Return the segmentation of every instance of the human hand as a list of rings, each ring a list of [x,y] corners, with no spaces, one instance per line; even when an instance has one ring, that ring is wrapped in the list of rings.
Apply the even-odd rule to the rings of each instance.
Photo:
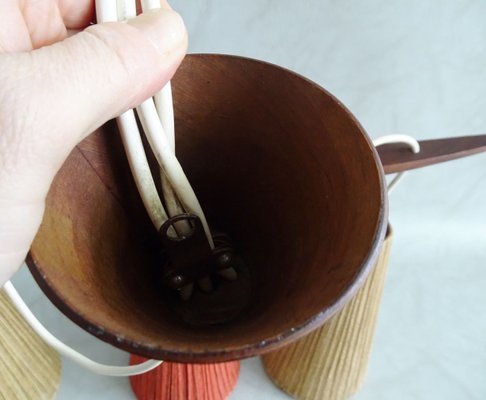
[[[181,18],[163,1],[162,9],[141,15],[127,23],[112,23],[88,26],[94,18],[94,0],[0,0],[0,287],[8,280],[21,265],[42,220],[45,198],[55,175],[75,145],[104,122],[137,105],[161,89],[172,76],[183,58],[187,47],[187,34]],[[84,28],[81,32],[68,38],[70,30]]]

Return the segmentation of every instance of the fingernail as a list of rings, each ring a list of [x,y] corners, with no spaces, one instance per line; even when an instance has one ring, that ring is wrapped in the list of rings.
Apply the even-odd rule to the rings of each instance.
[[[186,42],[186,29],[183,20],[179,14],[169,9],[159,9],[148,11],[127,22],[141,31],[155,46],[162,54],[168,53],[177,49]]]

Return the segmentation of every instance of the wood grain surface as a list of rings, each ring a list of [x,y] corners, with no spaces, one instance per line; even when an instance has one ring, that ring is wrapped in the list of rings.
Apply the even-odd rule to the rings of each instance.
[[[486,135],[474,135],[472,136],[467,136],[437,139],[419,141],[420,147],[420,152],[415,154],[411,152],[408,146],[399,143],[395,144],[386,144],[377,148],[385,173],[394,173],[423,167],[464,157],[470,156],[482,152],[486,151]]]

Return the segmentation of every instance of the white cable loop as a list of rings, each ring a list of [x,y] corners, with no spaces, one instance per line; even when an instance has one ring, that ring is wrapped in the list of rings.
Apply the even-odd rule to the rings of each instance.
[[[6,293],[11,300],[16,309],[34,331],[41,337],[43,341],[56,350],[61,354],[75,362],[79,365],[97,374],[110,376],[123,377],[137,375],[145,373],[159,366],[164,361],[156,360],[149,360],[139,364],[130,366],[114,366],[102,364],[92,360],[76,351],[59,340],[46,329],[34,315],[22,299],[9,280],[3,287]]]
[[[382,136],[372,141],[374,146],[377,147],[386,144],[397,143],[401,143],[406,144],[410,147],[411,151],[415,154],[420,152],[420,145],[418,141],[414,138],[408,135],[396,134]],[[394,189],[404,176],[405,172],[400,172],[390,182],[387,187],[389,194]]]
[[[117,122],[120,129],[122,139],[128,158],[130,167],[144,204],[148,210],[151,219],[157,230],[167,219],[167,215],[159,197],[151,173],[133,111],[130,110],[118,118]],[[17,310],[33,330],[40,336],[42,340],[56,350],[62,355],[70,359],[79,365],[95,373],[102,375],[122,377],[138,375],[145,373],[159,366],[164,361],[158,360],[148,360],[140,364],[129,366],[116,366],[101,364],[85,356],[62,342],[48,331],[32,313],[10,281],[5,284],[3,288]],[[135,0],[96,0],[96,13],[99,22],[111,22],[128,19],[129,14],[135,16],[136,12],[136,5]]]

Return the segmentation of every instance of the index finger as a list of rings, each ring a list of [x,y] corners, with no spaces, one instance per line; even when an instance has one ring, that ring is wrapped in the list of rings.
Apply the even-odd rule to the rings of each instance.
[[[80,29],[84,28],[94,21],[95,23],[95,0],[59,0],[59,9],[65,25],[67,29]]]

